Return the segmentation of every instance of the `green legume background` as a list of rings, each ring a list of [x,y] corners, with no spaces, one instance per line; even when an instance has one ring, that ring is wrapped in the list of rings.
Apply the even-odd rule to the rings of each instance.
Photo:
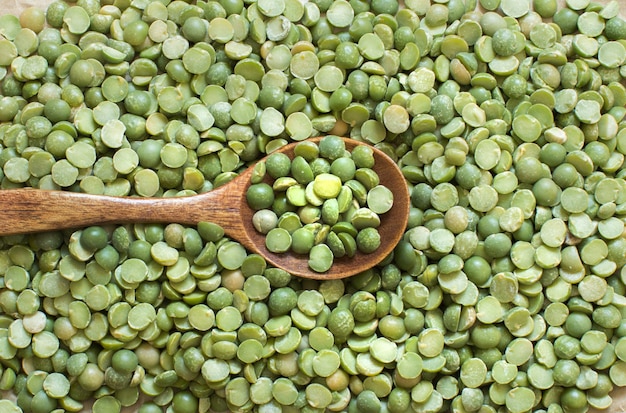
[[[1,189],[28,186],[120,195],[167,196],[205,191],[228,181],[240,168],[304,133],[360,136],[397,158],[412,189],[411,227],[391,258],[375,269],[344,281],[322,282],[292,279],[223,237],[221,230],[207,223],[190,229],[177,225],[98,228],[0,239],[0,374],[0,411],[20,412],[12,400],[35,411],[158,412],[189,413],[284,406],[282,411],[379,411],[383,402],[389,412],[420,411],[512,411],[584,412],[590,402],[613,412],[626,411],[626,366],[624,192],[624,91],[610,82],[624,82],[624,38],[605,47],[595,4],[610,4],[626,17],[626,2],[575,0],[467,0],[509,16],[483,15],[477,23],[447,21],[462,1],[404,1],[442,41],[434,41],[394,0],[335,1],[328,18],[313,26],[333,1],[264,0],[247,17],[254,20],[247,29],[238,13],[243,1],[225,0],[206,2],[203,16],[182,2],[114,1],[105,3],[134,8],[122,15],[91,0],[80,0],[67,14],[56,2],[47,18],[57,27],[62,27],[63,51],[55,33],[37,49],[33,42],[46,17],[30,8],[23,17],[25,32],[8,17],[0,23],[1,35],[14,41],[0,44],[0,73],[3,95],[22,96],[35,104],[0,98],[0,120],[27,126],[0,132]],[[522,53],[513,19],[527,13],[526,2],[547,18],[553,16],[560,29],[535,23]],[[315,79],[314,68],[333,62],[345,72],[341,93],[331,93],[337,79]],[[17,16],[30,6],[46,7],[51,1],[3,0],[0,14]],[[41,58],[28,58],[35,50],[47,59],[65,52],[53,68],[83,90],[58,83]],[[292,56],[282,53],[265,68],[254,59],[265,60],[273,44],[293,45]],[[237,98],[252,102],[259,115],[228,115]],[[118,41],[101,50],[94,45],[108,40],[88,30],[106,27],[117,19],[111,31]],[[553,46],[557,37],[581,31],[582,35],[567,37],[570,61]],[[195,76],[208,68],[194,57],[211,55],[210,76]],[[119,115],[106,104],[90,113],[104,99],[121,102]],[[495,73],[520,75],[509,78],[477,75],[486,66]],[[348,12],[367,9],[378,15],[372,21]],[[12,61],[21,81],[11,81],[5,69]],[[112,92],[96,88],[108,76],[107,86],[124,85]],[[125,89],[147,90],[154,75],[165,72],[146,94]],[[283,119],[309,119],[300,129]],[[339,36],[327,36],[331,23],[340,27]],[[532,61],[511,59],[520,53],[536,58]],[[294,42],[311,34],[316,44]],[[537,395],[553,406],[533,405]],[[216,22],[208,31],[200,16]],[[74,71],[75,52],[84,52]],[[113,116],[113,127],[100,129]],[[512,171],[516,188],[508,188]],[[420,65],[420,77],[409,74]]]

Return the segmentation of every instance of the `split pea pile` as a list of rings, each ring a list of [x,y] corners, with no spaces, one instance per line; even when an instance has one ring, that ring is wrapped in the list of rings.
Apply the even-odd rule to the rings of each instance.
[[[354,257],[357,251],[367,254],[375,253],[381,245],[381,238],[377,228],[381,225],[381,216],[393,207],[393,192],[380,183],[380,177],[374,169],[376,163],[371,146],[359,145],[350,152],[341,138],[329,134],[320,140],[319,146],[311,141],[300,142],[295,147],[293,160],[283,153],[274,153],[257,165],[246,194],[248,205],[256,211],[252,219],[255,229],[266,236],[265,244],[268,250],[275,253],[284,253],[291,251],[297,254],[308,254],[308,267],[314,271],[322,273],[328,271],[336,258]],[[271,185],[263,181],[267,175],[272,180]]]
[[[619,15],[619,0],[602,6],[587,0],[567,0],[561,9],[554,0],[479,0],[448,0],[405,0],[401,9],[396,0],[222,0],[216,1],[80,0],[73,4],[57,0],[45,12],[31,7],[18,16],[0,16],[0,188],[30,187],[122,196],[179,196],[208,191],[231,180],[243,168],[286,144],[319,135],[348,136],[377,147],[397,160],[412,194],[408,229],[392,254],[375,267],[345,280],[317,281],[295,278],[246,250],[213,223],[93,227],[0,239],[0,412],[76,412],[115,413],[130,405],[139,413],[246,412],[357,412],[578,413],[612,406],[611,390],[626,385],[626,238],[624,234],[626,210],[626,86],[626,23]]]

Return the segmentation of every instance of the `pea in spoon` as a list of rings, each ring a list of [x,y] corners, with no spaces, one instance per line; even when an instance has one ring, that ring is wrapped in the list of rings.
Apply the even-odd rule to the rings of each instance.
[[[297,254],[290,252],[278,254],[270,251],[265,247],[265,235],[257,232],[252,223],[253,210],[247,204],[246,193],[254,167],[250,167],[230,182],[209,192],[191,196],[163,198],[117,197],[70,192],[29,189],[13,189],[0,191],[0,236],[31,233],[107,224],[142,223],[176,223],[194,225],[202,221],[209,221],[221,226],[227,236],[239,242],[249,250],[262,256],[269,263],[299,277],[323,280],[345,278],[373,267],[390,254],[404,233],[409,214],[410,200],[405,179],[395,162],[383,152],[374,148],[375,170],[380,178],[380,183],[393,191],[394,201],[391,210],[381,216],[381,224],[378,229],[381,237],[381,245],[375,252],[368,254],[357,252],[355,256],[338,258],[326,273],[313,272],[307,265],[308,255]],[[278,149],[293,159],[296,142]],[[356,146],[363,143],[349,139],[344,139],[347,150],[351,151]],[[315,143],[322,138],[312,138]]]

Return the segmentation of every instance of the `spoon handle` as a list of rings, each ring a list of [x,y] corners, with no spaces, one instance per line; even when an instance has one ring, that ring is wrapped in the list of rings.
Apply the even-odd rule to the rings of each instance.
[[[32,189],[12,189],[0,191],[0,235],[20,234],[64,229],[101,224],[121,223],[174,222],[185,224],[195,224],[204,220],[211,221],[224,226],[231,227],[241,225],[235,197],[227,191],[214,190],[208,193],[196,196],[164,198],[145,198],[105,196],[63,191],[52,191]]]

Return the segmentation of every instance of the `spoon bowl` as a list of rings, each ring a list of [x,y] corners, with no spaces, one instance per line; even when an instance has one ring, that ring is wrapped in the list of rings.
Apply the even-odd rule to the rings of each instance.
[[[382,151],[374,148],[375,170],[379,176],[380,183],[390,189],[394,196],[393,206],[388,212],[380,216],[381,223],[378,229],[381,237],[381,245],[375,252],[367,254],[358,252],[354,256],[338,258],[327,272],[319,273],[311,270],[307,265],[308,255],[289,252],[277,254],[270,251],[265,247],[265,235],[258,232],[253,226],[252,219],[254,212],[247,204],[246,193],[254,167],[248,168],[230,182],[211,191],[196,195],[182,197],[160,198],[118,197],[69,192],[31,189],[14,189],[0,191],[0,236],[48,231],[107,224],[144,223],[176,223],[192,225],[207,221],[220,225],[227,236],[239,242],[249,250],[264,257],[268,263],[299,277],[323,280],[345,278],[368,269],[379,263],[391,253],[404,233],[408,219],[410,204],[408,189],[402,173],[394,161]],[[296,142],[281,147],[277,150],[293,158]],[[344,138],[347,151],[364,143]],[[309,139],[317,143],[322,137]]]

